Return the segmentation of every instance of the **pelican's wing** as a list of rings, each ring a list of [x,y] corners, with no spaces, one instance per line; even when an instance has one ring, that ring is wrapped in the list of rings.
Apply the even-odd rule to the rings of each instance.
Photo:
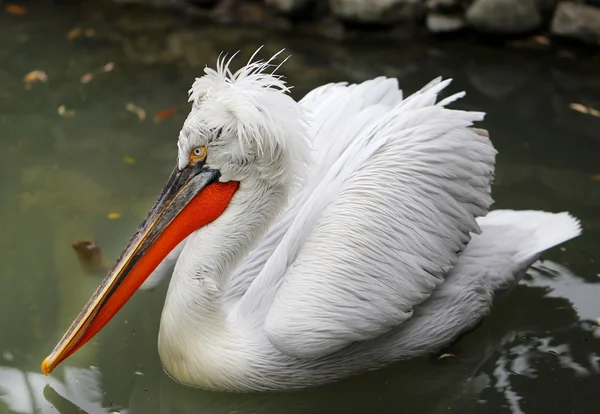
[[[449,82],[436,80],[398,105],[352,141],[341,156],[325,174],[291,224],[243,298],[239,309],[242,314],[263,316],[268,339],[282,352],[300,358],[320,357],[336,351],[353,342],[374,338],[410,318],[414,307],[428,298],[452,267],[473,233],[480,232],[475,217],[485,215],[492,201],[489,191],[496,153],[488,139],[469,129],[473,122],[482,119],[484,114],[446,109],[443,105],[456,99],[456,95],[436,104],[437,95]]]
[[[297,195],[293,198],[286,211],[279,217],[231,276],[228,288],[225,293],[225,303],[235,303],[242,296],[259,273],[289,228],[292,222],[329,169],[356,137],[388,112],[402,100],[402,92],[398,87],[398,80],[380,77],[359,84],[333,83],[321,86],[308,93],[300,102],[311,116],[310,134],[313,144],[314,163],[309,167],[310,173]]]

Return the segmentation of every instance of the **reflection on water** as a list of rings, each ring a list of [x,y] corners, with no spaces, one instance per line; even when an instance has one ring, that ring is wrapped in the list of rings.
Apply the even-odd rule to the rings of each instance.
[[[546,375],[540,365],[549,363],[560,367],[563,376],[570,378],[573,386],[581,378],[594,375],[600,375],[600,355],[597,347],[600,331],[586,312],[596,307],[595,316],[597,312],[597,299],[600,293],[600,284],[582,284],[580,279],[571,273],[567,267],[546,260],[543,264],[537,263],[530,272],[530,277],[523,281],[524,285],[541,288],[546,292],[545,298],[567,299],[570,303],[553,309],[547,315],[554,315],[559,312],[576,310],[578,319],[575,334],[579,330],[589,332],[589,336],[584,334],[583,342],[591,342],[590,346],[581,345],[573,336],[570,341],[561,342],[560,338],[567,332],[573,333],[573,322],[567,326],[559,326],[543,332],[538,328],[536,333],[523,332],[521,337],[514,336],[499,352],[493,373],[495,380],[494,389],[503,394],[512,413],[527,413],[523,395],[516,391],[520,388],[510,380],[515,376],[532,380],[539,379]],[[574,289],[564,288],[571,285]]]
[[[23,371],[17,368],[0,367],[0,381],[2,392],[0,399],[12,412],[26,414],[52,411],[57,410],[61,413],[108,413],[116,411],[103,406],[103,393],[101,385],[101,374],[96,370],[66,366],[64,370],[65,374],[64,382],[54,378],[47,378],[42,374]],[[126,414],[127,410],[121,410],[121,414]]]
[[[0,15],[0,186],[0,412],[15,413],[230,413],[383,412],[590,413],[600,410],[596,391],[600,385],[600,301],[600,255],[600,183],[590,177],[600,172],[600,119],[568,109],[572,101],[600,109],[600,71],[597,63],[448,44],[408,45],[336,44],[232,28],[190,27],[172,17],[132,13],[86,4],[80,7],[31,5],[26,16]],[[162,372],[155,345],[165,287],[138,294],[102,332],[48,378],[39,373],[39,365],[100,281],[82,270],[70,245],[74,240],[94,237],[113,260],[149,207],[175,162],[176,137],[187,110],[184,93],[205,64],[212,64],[221,50],[230,52],[242,49],[242,60],[263,43],[268,55],[284,47],[293,55],[284,68],[298,98],[316,85],[335,80],[359,81],[382,74],[398,77],[408,93],[438,75],[455,78],[452,91],[466,89],[470,95],[458,105],[489,112],[485,122],[499,151],[495,189],[496,207],[571,211],[584,222],[584,236],[546,254],[517,288],[499,299],[488,319],[442,352],[455,355],[439,360],[434,356],[411,361],[324,387],[292,393],[245,395],[205,392],[177,385]],[[23,76],[33,70],[45,70],[49,81],[25,88]],[[93,36],[68,40],[67,32],[74,28],[94,28]],[[154,113],[174,107],[175,115],[155,122]],[[131,103],[147,112],[144,120],[125,108]],[[116,63],[113,72],[97,72],[108,62]],[[60,105],[76,112],[71,116],[60,116]],[[96,74],[89,83],[80,83],[86,73]],[[109,213],[119,213],[120,219],[109,219]]]

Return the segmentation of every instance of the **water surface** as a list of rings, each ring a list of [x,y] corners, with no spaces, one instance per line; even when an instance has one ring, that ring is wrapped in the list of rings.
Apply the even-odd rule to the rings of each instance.
[[[600,68],[597,62],[555,57],[545,53],[501,50],[450,43],[405,44],[365,41],[343,44],[228,27],[189,27],[177,17],[132,13],[103,6],[55,6],[30,4],[26,16],[0,15],[0,282],[0,412],[13,413],[266,413],[354,413],[377,412],[438,413],[592,413],[600,410],[600,298],[600,182],[591,178],[600,172],[600,119],[569,109],[570,102],[600,108]],[[455,78],[451,91],[469,91],[457,107],[487,111],[485,123],[499,152],[493,207],[574,212],[584,223],[584,236],[548,252],[511,293],[497,301],[491,314],[478,327],[441,352],[455,355],[438,360],[439,354],[402,363],[380,371],[316,389],[292,393],[245,395],[206,392],[178,385],[163,373],[155,346],[165,287],[136,294],[104,331],[46,378],[39,371],[40,362],[55,344],[101,279],[83,272],[70,245],[75,239],[94,238],[102,245],[109,260],[114,260],[150,206],[176,161],[176,136],[187,111],[186,90],[205,65],[213,65],[220,51],[241,51],[243,60],[264,43],[266,55],[284,48],[293,55],[282,71],[295,86],[295,98],[325,82],[344,80],[354,82],[380,75],[396,76],[409,94],[438,75]],[[22,78],[31,70],[44,70],[49,80],[26,87]],[[147,111],[144,121],[125,109],[129,102]],[[154,113],[173,107],[176,114],[156,123]],[[66,33],[75,28],[95,30],[69,41]],[[104,73],[99,69],[113,61],[115,70]],[[57,109],[63,105],[73,116],[60,116]],[[89,83],[80,82],[86,73],[96,73]]]

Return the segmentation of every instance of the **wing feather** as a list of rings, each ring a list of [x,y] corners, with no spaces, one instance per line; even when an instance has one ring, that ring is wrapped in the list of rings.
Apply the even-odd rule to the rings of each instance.
[[[396,104],[402,100],[402,93],[398,88],[398,80],[381,77],[356,85],[347,86],[347,83],[334,83],[321,86],[308,93],[300,102],[305,106],[312,118],[311,127],[315,162],[310,168],[310,173],[299,193],[292,200],[287,210],[280,216],[232,275],[226,293],[225,304],[236,304],[263,268],[266,262],[280,242],[299,212],[324,176],[352,141],[380,118],[392,109],[392,104]],[[340,133],[340,124],[343,129]]]
[[[375,338],[410,318],[414,307],[427,299],[452,267],[473,233],[480,232],[475,217],[485,215],[491,202],[489,187],[494,167],[495,151],[488,139],[469,129],[473,122],[482,119],[483,114],[448,109],[436,104],[437,95],[450,82],[435,80],[419,92],[404,100],[353,140],[314,188],[242,299],[240,310],[260,316],[262,310],[268,310],[264,326],[269,339],[281,352],[300,358],[316,358],[332,353],[354,342]]]

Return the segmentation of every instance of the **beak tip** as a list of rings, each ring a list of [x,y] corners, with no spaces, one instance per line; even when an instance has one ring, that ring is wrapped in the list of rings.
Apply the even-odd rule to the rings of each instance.
[[[43,361],[41,365],[41,370],[43,374],[47,376],[48,375],[52,372],[53,368],[48,364],[49,360],[49,357],[46,357]]]

